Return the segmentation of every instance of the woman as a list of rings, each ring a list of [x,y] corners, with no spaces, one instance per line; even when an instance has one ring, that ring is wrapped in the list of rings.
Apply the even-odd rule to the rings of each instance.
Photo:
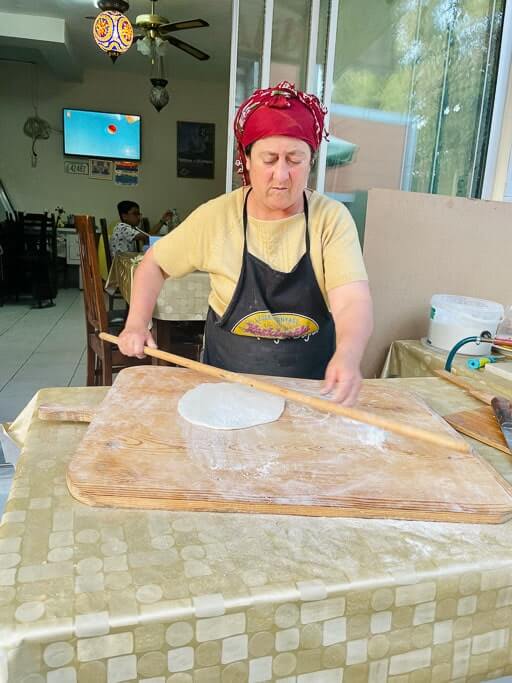
[[[155,346],[148,328],[154,304],[165,277],[180,277],[197,269],[210,273],[211,288],[205,334],[204,362],[233,371],[282,376],[325,379],[323,393],[332,392],[332,398],[349,406],[355,402],[361,385],[360,363],[372,326],[371,299],[355,226],[345,206],[306,188],[313,159],[324,134],[325,110],[315,96],[300,92],[285,81],[274,88],[256,91],[240,108],[235,119],[235,133],[238,145],[238,164],[246,186],[208,202],[194,211],[180,226],[150,249],[136,272],[129,316],[118,346],[124,354],[142,356],[143,345]]]

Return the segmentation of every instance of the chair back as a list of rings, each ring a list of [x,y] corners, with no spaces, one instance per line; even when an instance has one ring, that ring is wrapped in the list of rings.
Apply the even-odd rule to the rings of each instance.
[[[107,268],[107,272],[111,272],[110,271],[112,264],[112,258],[110,248],[108,230],[107,222],[105,218],[100,218],[101,233],[103,242],[103,246],[105,255],[105,260]]]
[[[76,215],[75,220],[75,225],[79,238],[80,262],[82,275],[87,332],[95,332],[108,331],[108,318],[106,310],[104,294],[99,269],[95,236],[95,226],[94,217],[86,215]]]
[[[54,214],[50,214],[47,221],[46,232],[46,238],[49,249],[51,256],[51,262],[55,265],[57,261],[57,223]]]
[[[32,228],[41,228],[45,224],[48,219],[48,212],[40,213],[30,213],[18,212],[17,214],[19,222],[27,229]]]
[[[26,250],[33,253],[41,253],[43,246],[46,248],[46,232],[48,216],[47,212],[39,214],[18,212],[17,217],[25,245]]]

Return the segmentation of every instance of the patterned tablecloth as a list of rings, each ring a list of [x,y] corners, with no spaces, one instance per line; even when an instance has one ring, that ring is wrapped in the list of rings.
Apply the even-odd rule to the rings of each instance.
[[[176,321],[182,321],[205,320],[208,307],[208,298],[210,290],[209,276],[205,273],[196,272],[179,279],[167,279],[164,284],[156,302],[152,317],[159,320]],[[120,253],[115,256],[112,265],[105,287],[111,294],[118,289],[125,300],[129,304],[134,271],[143,255],[135,253]]]
[[[475,683],[512,672],[512,524],[482,525],[236,514],[122,510],[88,507],[72,499],[65,484],[66,466],[87,426],[83,424],[42,422],[34,416],[39,403],[98,404],[107,390],[102,388],[43,389],[12,428],[24,446],[0,531],[0,680],[27,683],[114,683],[139,680],[148,683],[234,683],[238,682],[323,683],[453,681]],[[401,388],[416,391],[441,413],[479,405],[457,388],[433,379],[384,380]],[[512,465],[505,454],[474,442],[480,453],[508,479],[512,481]]]
[[[435,350],[418,340],[401,340],[392,342],[380,378],[393,378],[422,377],[435,376],[435,371],[443,369],[446,361],[447,353]],[[466,361],[473,356],[466,356],[458,354],[455,359],[452,368],[455,374],[462,375],[472,380],[476,387],[495,392],[512,398],[512,383],[506,379],[485,371],[486,369],[474,370],[467,367]]]

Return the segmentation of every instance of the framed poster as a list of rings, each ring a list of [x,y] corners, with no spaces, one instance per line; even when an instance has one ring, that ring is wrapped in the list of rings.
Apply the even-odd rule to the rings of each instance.
[[[139,163],[130,161],[114,161],[114,181],[116,185],[133,186],[138,185],[139,179]]]
[[[214,179],[215,124],[184,121],[177,121],[177,176],[183,178],[193,178]]]
[[[113,162],[110,160],[99,159],[91,158],[89,162],[89,177],[92,178],[106,180],[112,180],[113,176]]]

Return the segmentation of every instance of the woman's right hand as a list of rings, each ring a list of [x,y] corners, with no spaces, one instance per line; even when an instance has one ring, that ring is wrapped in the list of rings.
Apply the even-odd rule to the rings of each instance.
[[[151,348],[158,348],[149,330],[144,327],[137,327],[126,325],[119,336],[118,346],[120,350],[124,355],[132,357],[134,356],[141,359],[145,357],[143,350],[145,345]]]

